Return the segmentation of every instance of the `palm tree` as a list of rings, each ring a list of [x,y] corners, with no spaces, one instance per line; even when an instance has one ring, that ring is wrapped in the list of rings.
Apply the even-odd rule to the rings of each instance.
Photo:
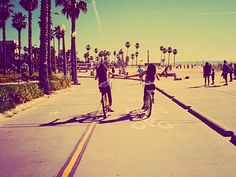
[[[54,32],[56,39],[57,37],[58,43],[58,50],[57,61],[59,61],[60,51],[60,40],[62,36],[61,31],[60,25],[59,25],[55,27]],[[57,65],[57,62],[54,63]]]
[[[66,28],[65,30],[65,25],[60,25],[61,34],[63,49],[63,68],[64,76],[67,76],[67,61],[66,56],[65,41],[65,34]]]
[[[162,46],[160,46],[161,56],[160,60],[162,61],[162,55],[164,47]]]
[[[48,17],[48,5],[47,0],[41,0],[40,19],[40,57],[40,71],[39,69],[40,85],[42,89],[43,89],[45,94],[49,94],[50,93],[49,89],[48,74],[47,59],[48,51],[47,53],[48,46],[47,48],[48,42],[48,30],[47,25],[49,24]]]
[[[164,55],[163,61],[165,62],[165,55],[167,51],[166,48],[162,48],[164,49],[162,50]]]
[[[77,0],[55,0],[57,6],[59,5],[63,7],[62,9],[62,13],[67,16],[66,17],[71,19],[72,28],[71,29],[71,52],[72,70],[72,78],[74,82],[74,84],[78,84],[77,75],[77,67],[76,50],[76,44],[75,40],[76,34],[75,30],[76,28],[76,21],[79,17],[81,11],[83,11],[85,14],[87,11],[87,1],[78,0],[80,1],[78,3]]]
[[[96,59],[98,51],[98,49],[96,48],[94,49],[95,55],[95,59]]]
[[[133,62],[135,55],[136,54],[131,54],[132,64],[132,68],[133,66]]]
[[[51,47],[52,57],[52,61],[51,59],[52,65],[52,69],[55,74],[57,69],[56,68],[56,63],[55,48],[55,38],[56,36],[55,31],[56,30],[52,29],[51,28],[50,37],[53,42],[53,47]]]
[[[136,52],[137,53],[140,46],[139,43],[137,43],[135,44]],[[137,67],[137,62],[138,54],[136,57],[136,65]]]
[[[33,73],[32,60],[31,56],[32,52],[32,13],[36,8],[37,10],[38,4],[38,0],[20,0],[19,4],[28,12],[28,46],[29,68],[29,74],[31,77]]]
[[[10,16],[13,11],[12,8],[15,6],[9,2],[11,1],[9,0],[1,0],[0,3],[0,14],[1,24],[3,39],[3,73],[5,76],[7,68],[6,65],[6,22],[7,20]]]
[[[115,61],[115,57],[117,53],[116,52],[116,51],[113,52],[114,58],[114,63]]]
[[[125,44],[126,49],[127,47],[126,60],[128,60],[128,50],[131,45],[129,41],[128,40]]]
[[[21,48],[21,33],[22,29],[25,29],[27,24],[27,22],[25,21],[27,17],[26,16],[21,13],[23,12],[17,12],[19,13],[14,13],[14,15],[12,17],[12,27],[16,29],[18,32],[18,46],[19,54],[18,52],[19,57],[18,62],[17,68],[18,66],[18,72],[20,72],[20,64]]]
[[[175,65],[175,56],[177,53],[178,52],[177,49],[173,49],[174,59],[174,67]]]
[[[139,55],[139,52],[137,51],[135,52],[136,62],[136,67],[137,65],[137,59]]]
[[[168,66],[170,63],[170,55],[172,52],[172,48],[170,47],[169,46],[167,50],[168,54]]]
[[[52,65],[51,50],[51,27],[52,23],[51,14],[51,0],[47,0],[48,2],[48,24],[47,28],[48,32],[48,47],[47,51],[48,49],[47,53],[48,51],[48,56],[47,60],[48,64],[48,74],[51,75],[52,75]]]

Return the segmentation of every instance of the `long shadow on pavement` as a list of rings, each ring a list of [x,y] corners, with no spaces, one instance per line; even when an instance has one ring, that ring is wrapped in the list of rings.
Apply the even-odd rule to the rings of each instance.
[[[41,126],[55,126],[68,124],[75,123],[86,123],[97,122],[100,124],[117,123],[115,122],[128,121],[126,120],[133,121],[141,121],[149,118],[144,116],[145,115],[144,112],[139,109],[138,109],[130,111],[128,114],[121,115],[120,117],[113,119],[104,119],[103,115],[97,115],[97,111],[87,113],[87,114],[78,115],[74,116],[73,117],[66,120],[60,121],[60,119],[59,118],[52,121],[48,123],[38,125]]]

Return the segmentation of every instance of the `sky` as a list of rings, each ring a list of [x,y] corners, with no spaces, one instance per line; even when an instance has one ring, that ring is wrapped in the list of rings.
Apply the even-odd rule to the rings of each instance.
[[[86,50],[85,48],[88,43],[91,47],[91,55],[95,47],[100,50],[119,51],[122,47],[126,54],[125,42],[128,41],[132,44],[129,50],[129,54],[136,52],[135,46],[136,41],[140,44],[139,54],[140,52],[139,60],[147,61],[147,50],[149,50],[150,56],[150,62],[160,62],[161,53],[160,52],[160,46],[176,48],[179,52],[176,56],[176,61],[184,61],[221,60],[226,59],[232,61],[236,61],[236,53],[235,36],[236,30],[236,0],[141,0],[89,0],[94,2],[88,3],[88,12],[85,14],[82,13],[76,23],[76,30],[77,34],[76,41],[77,49],[79,57],[82,58]],[[52,10],[53,26],[64,24],[66,27],[66,48],[70,49],[71,22],[62,14],[57,15],[53,12],[61,12],[61,7],[55,7],[55,1],[53,0]],[[33,12],[33,45],[39,46],[39,32],[38,19],[40,11],[40,3],[38,9]],[[17,31],[11,27],[11,19],[7,20],[7,40],[17,40]],[[20,11],[27,15],[27,14],[18,4],[19,0],[10,0],[15,6],[14,11]],[[22,33],[22,45],[27,47],[27,27]],[[173,55],[170,60],[173,61]]]

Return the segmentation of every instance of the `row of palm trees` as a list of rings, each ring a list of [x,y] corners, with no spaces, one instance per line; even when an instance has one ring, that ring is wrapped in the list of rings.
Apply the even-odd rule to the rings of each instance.
[[[125,44],[125,46],[127,49],[126,57],[126,61],[124,61],[124,57],[123,55],[124,53],[122,49],[117,53],[116,51],[113,51],[114,58],[114,62],[117,57],[118,61],[120,59],[122,59],[124,64],[125,62],[127,66],[128,62],[129,62],[129,55],[128,51],[131,45],[129,41],[128,40]],[[111,55],[111,52],[106,50],[101,50],[99,53],[98,48],[95,48],[94,50],[95,56],[91,58],[94,58],[98,60],[98,57],[102,58],[103,56],[105,59]],[[138,62],[137,63],[139,53],[138,50],[140,46],[139,43],[136,43],[135,46],[136,50],[135,54],[131,54],[132,64],[133,67],[133,62],[135,56],[136,58],[136,66]],[[84,55],[85,60],[88,61],[90,55],[89,52],[91,48],[91,47],[88,43],[85,48],[87,51]]]
[[[175,56],[178,52],[177,49],[173,49],[170,47],[166,48],[162,46],[160,46],[161,56],[161,61],[164,65],[165,61],[165,55],[168,51],[168,65],[170,65],[170,54],[173,53],[174,57],[173,65],[175,66]],[[164,54],[164,57],[161,55]]]
[[[39,25],[40,27],[40,74],[40,83],[43,88],[45,88],[45,92],[48,92],[48,76],[52,73],[51,66],[50,51],[51,46],[50,44],[52,37],[53,33],[57,33],[51,29],[52,22],[51,15],[51,0],[41,0],[40,17]],[[55,0],[55,4],[62,7],[62,12],[67,18],[71,20],[71,65],[72,79],[74,82],[74,84],[78,84],[77,75],[76,68],[77,70],[76,53],[76,44],[75,40],[76,38],[76,21],[79,17],[82,12],[87,13],[87,0]],[[15,6],[8,0],[0,0],[0,28],[2,29],[3,41],[3,62],[4,74],[6,74],[6,22],[12,14],[13,21],[12,26],[18,31],[19,49],[19,55],[21,48],[21,31],[26,28],[26,16],[21,13],[23,12],[17,12],[13,14],[13,7]],[[33,72],[32,57],[32,14],[34,10],[38,8],[38,0],[20,0],[19,3],[28,13],[28,50],[29,72],[29,76],[32,76]],[[58,39],[62,38],[63,42],[64,74],[67,75],[65,53],[64,31],[60,29],[62,33],[55,37],[59,38]]]

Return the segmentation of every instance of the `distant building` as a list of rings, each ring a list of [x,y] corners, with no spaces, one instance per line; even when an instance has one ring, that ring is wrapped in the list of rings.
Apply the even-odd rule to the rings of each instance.
[[[6,67],[7,69],[11,68],[12,64],[16,61],[15,60],[16,55],[14,55],[18,52],[17,45],[18,47],[18,42],[14,40],[9,40],[11,41],[6,41]],[[0,41],[0,69],[3,69],[3,65],[4,61],[3,56],[3,41]]]

